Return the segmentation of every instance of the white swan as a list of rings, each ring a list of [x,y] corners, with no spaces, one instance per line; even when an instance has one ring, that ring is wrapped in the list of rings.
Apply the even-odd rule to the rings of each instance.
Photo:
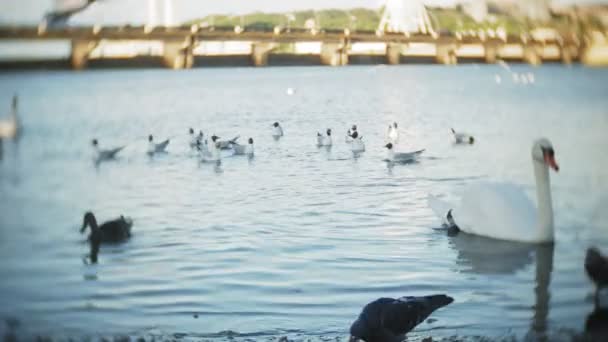
[[[234,144],[233,145],[234,154],[237,155],[248,155],[250,156],[254,154],[254,143],[252,138],[247,139],[249,140],[247,145],[241,145],[236,143]]]
[[[391,143],[395,145],[399,143],[399,137],[398,126],[396,122],[392,123],[394,124],[388,126],[386,141]]]
[[[119,152],[123,149],[125,148],[125,146],[117,147],[118,148],[106,149],[104,150],[99,148],[99,144],[97,139],[93,139],[92,141],[92,145],[96,154],[95,157],[96,162],[100,162],[106,160],[114,159]]]
[[[406,163],[415,161],[418,157],[421,154],[425,151],[424,149],[410,152],[395,152],[393,149],[393,144],[389,142],[385,147],[387,148],[387,152],[385,160],[390,162],[401,163]]]
[[[326,131],[326,135],[323,135],[319,133],[317,133],[317,146],[322,147],[320,146],[325,146],[327,147],[332,146],[332,140],[331,133],[331,129],[327,129]]]
[[[498,239],[534,243],[552,242],[554,238],[554,222],[549,173],[549,167],[557,172],[559,168],[554,157],[554,150],[549,139],[541,138],[534,143],[532,149],[532,160],[536,182],[537,204],[537,210],[521,188],[511,183],[478,184],[470,187],[463,192],[460,203],[453,205],[430,195],[428,201],[430,208],[448,225],[455,226],[464,232]]]
[[[167,152],[166,151],[166,149],[171,139],[167,139],[160,143],[156,144],[153,139],[153,135],[149,135],[148,140],[148,148],[147,153],[151,155],[157,153]]]
[[[473,144],[475,140],[474,137],[466,133],[458,132],[457,132],[452,128],[451,127],[451,131],[454,137],[455,141],[456,144],[460,144],[464,143]]]
[[[5,120],[0,121],[0,139],[13,139],[17,140],[19,135],[20,127],[17,111],[17,107],[18,99],[16,95],[12,99],[11,113],[9,118]]]
[[[278,122],[274,122],[273,124],[273,128],[272,135],[274,137],[281,137],[284,135],[282,127],[280,126]]]

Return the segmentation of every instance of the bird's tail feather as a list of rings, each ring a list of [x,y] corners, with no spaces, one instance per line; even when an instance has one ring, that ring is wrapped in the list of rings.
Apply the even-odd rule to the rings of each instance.
[[[448,225],[447,218],[447,213],[453,208],[449,203],[434,196],[429,194],[427,198],[427,202],[430,208],[435,214],[442,222],[444,224]]]

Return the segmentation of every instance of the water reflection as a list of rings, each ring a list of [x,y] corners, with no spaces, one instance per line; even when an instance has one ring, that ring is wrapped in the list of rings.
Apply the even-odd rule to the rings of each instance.
[[[531,244],[526,244],[507,241],[503,241],[467,234],[460,233],[451,237],[449,243],[452,248],[457,251],[457,258],[456,262],[459,267],[461,272],[481,274],[513,274],[531,264],[533,260],[533,253],[537,247]]]
[[[534,296],[535,300],[533,308],[534,310],[530,328],[530,332],[534,334],[536,339],[544,340],[547,329],[547,320],[549,311],[551,274],[553,269],[554,244],[539,245],[497,240],[461,233],[451,237],[449,242],[450,246],[457,251],[457,265],[461,267],[461,272],[489,275],[512,275],[530,265],[535,261],[536,266],[535,271]]]

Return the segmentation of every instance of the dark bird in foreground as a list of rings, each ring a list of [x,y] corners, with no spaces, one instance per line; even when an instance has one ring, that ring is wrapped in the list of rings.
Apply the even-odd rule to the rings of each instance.
[[[603,309],[596,307],[593,312],[588,315],[585,324],[585,333],[587,338],[589,338],[584,341],[608,341],[608,309]]]
[[[93,264],[97,262],[97,257],[101,243],[116,243],[124,241],[131,237],[132,220],[123,216],[113,220],[105,222],[100,226],[98,226],[96,218],[92,212],[86,212],[83,219],[83,224],[80,232],[84,233],[87,227],[91,227],[91,233],[88,238],[90,245],[90,260]]]
[[[592,247],[587,250],[587,253],[585,259],[585,268],[588,275],[591,279],[596,285],[595,301],[597,306],[599,300],[599,291],[604,287],[608,286],[608,258],[602,255],[596,247]]]
[[[453,298],[445,295],[430,295],[432,296],[412,297],[402,297],[398,299],[388,298],[380,298],[366,305],[356,321],[351,325],[350,332],[350,342],[361,340],[368,342],[399,342],[403,340],[406,334],[428,317],[436,310],[453,302]]]

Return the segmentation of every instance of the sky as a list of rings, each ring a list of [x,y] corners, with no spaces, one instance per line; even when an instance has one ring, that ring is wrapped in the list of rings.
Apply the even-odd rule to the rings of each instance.
[[[279,12],[302,9],[345,8],[361,7],[374,8],[380,7],[387,0],[302,0],[298,1],[290,0],[174,0],[174,21],[180,22],[203,17],[207,15],[220,13],[233,14],[247,13],[256,11]],[[90,24],[113,25],[130,23],[135,25],[145,23],[147,18],[147,6],[148,0],[99,0],[99,2],[74,18],[72,22],[76,24]],[[37,24],[46,12],[53,7],[54,0],[0,0],[0,24]],[[459,0],[423,0],[426,5],[452,5]],[[553,0],[558,3],[608,2],[608,0]]]

